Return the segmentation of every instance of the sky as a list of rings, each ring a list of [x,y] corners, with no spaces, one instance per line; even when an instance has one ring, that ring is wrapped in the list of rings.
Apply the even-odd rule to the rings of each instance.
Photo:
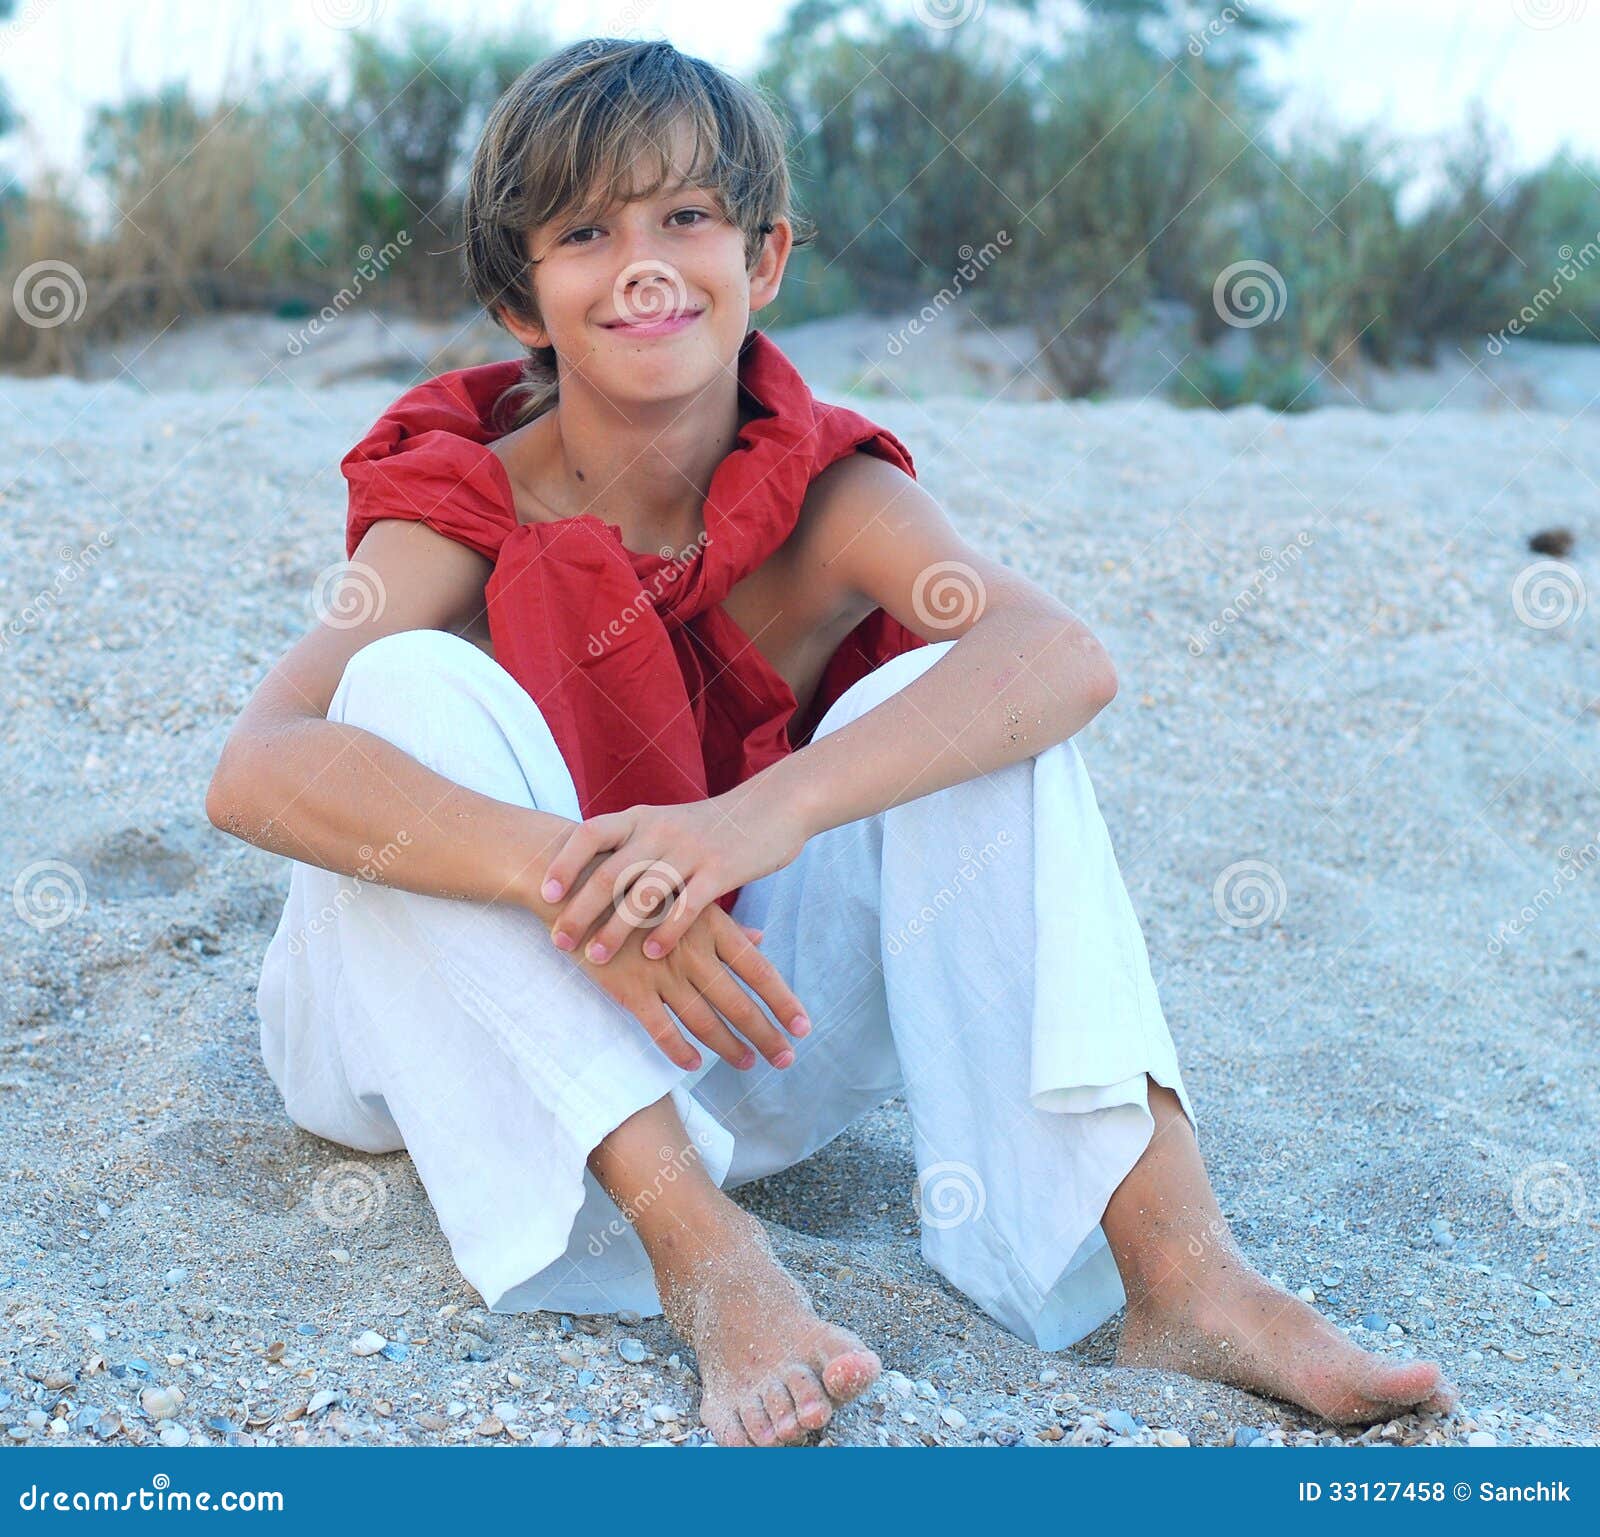
[[[1283,124],[1319,111],[1352,127],[1376,123],[1403,135],[1427,135],[1458,126],[1474,96],[1485,99],[1507,138],[1509,166],[1535,165],[1560,149],[1600,162],[1600,115],[1592,111],[1594,64],[1600,60],[1600,0],[1276,0],[1276,10],[1302,23],[1289,42],[1265,54],[1262,73],[1288,93]],[[342,50],[342,24],[375,17],[381,27],[420,13],[459,27],[464,8],[437,0],[283,0],[269,7],[240,0],[144,0],[120,7],[105,0],[19,0],[12,22],[0,28],[0,76],[29,126],[9,150],[9,169],[25,178],[42,162],[76,170],[84,121],[91,106],[183,77],[203,94],[248,76],[252,57],[273,65],[297,57],[311,70],[330,70]],[[748,72],[787,9],[786,0],[546,0],[475,0],[469,15],[488,32],[535,16],[561,41],[598,34],[661,36],[736,73]],[[887,0],[891,9],[905,14],[980,10],[985,0]],[[965,25],[984,25],[981,13]]]

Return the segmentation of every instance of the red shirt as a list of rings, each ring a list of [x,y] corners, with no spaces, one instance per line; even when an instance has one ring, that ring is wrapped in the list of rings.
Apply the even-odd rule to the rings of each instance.
[[[705,538],[685,555],[629,552],[618,527],[588,513],[554,522],[519,523],[506,467],[486,445],[504,433],[490,421],[495,403],[522,371],[516,360],[447,372],[404,393],[341,462],[349,487],[347,557],[373,522],[389,517],[420,521],[495,562],[485,591],[494,657],[537,702],[570,770],[585,817],[642,804],[672,804],[705,799],[731,788],[805,743],[826,710],[849,686],[890,657],[926,643],[879,607],[839,644],[803,717],[790,687],[720,605],[731,589],[785,542],[814,476],[858,448],[915,475],[909,452],[892,434],[851,410],[817,401],[783,352],[759,330],[749,331],[738,354],[739,384],[758,411],[714,472],[703,507]],[[719,899],[731,911],[737,890]]]

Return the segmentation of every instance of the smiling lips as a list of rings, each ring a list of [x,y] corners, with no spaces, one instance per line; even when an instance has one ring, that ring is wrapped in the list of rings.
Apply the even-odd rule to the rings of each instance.
[[[703,313],[703,309],[692,309],[650,320],[633,322],[621,320],[604,323],[604,328],[619,331],[625,331],[632,336],[645,337],[669,335],[678,332],[694,322]]]

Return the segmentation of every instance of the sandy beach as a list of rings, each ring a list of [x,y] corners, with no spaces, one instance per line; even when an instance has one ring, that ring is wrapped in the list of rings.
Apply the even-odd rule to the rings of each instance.
[[[1140,919],[1223,1207],[1254,1262],[1315,1302],[1368,1349],[1439,1358],[1462,1391],[1457,1415],[1372,1427],[1364,1441],[1569,1445],[1600,1438],[1600,1087],[1594,1070],[1600,970],[1600,599],[1586,589],[1600,540],[1600,414],[1484,394],[1484,408],[1204,413],[1138,397],[1092,404],[953,396],[911,400],[890,390],[860,404],[910,445],[922,478],[972,540],[1048,588],[1092,624],[1117,663],[1121,693],[1079,738]],[[254,985],[288,882],[288,864],[213,830],[201,803],[225,733],[264,670],[309,626],[317,577],[342,558],[345,497],[337,461],[400,388],[377,377],[328,385],[245,360],[206,379],[0,380],[8,471],[0,504],[0,759],[8,789],[0,845],[7,885],[0,963],[0,1123],[10,1195],[0,1227],[0,1428],[31,1443],[699,1443],[691,1360],[661,1320],[488,1314],[454,1265],[408,1157],[351,1154],[290,1124],[259,1057]],[[1275,1445],[1359,1438],[1247,1393],[1111,1365],[1114,1324],[1070,1350],[1046,1355],[1003,1333],[920,1260],[906,1112],[894,1102],[795,1169],[740,1191],[819,1303],[883,1355],[886,1377],[829,1427],[834,1444]],[[351,1218],[324,1197],[349,1162],[369,1201]],[[1555,526],[1576,536],[1564,561],[1529,551],[1528,537]]]

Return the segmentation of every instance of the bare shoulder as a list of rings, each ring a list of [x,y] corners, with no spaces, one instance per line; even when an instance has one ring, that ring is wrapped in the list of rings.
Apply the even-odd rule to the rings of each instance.
[[[791,543],[798,570],[821,585],[837,582],[848,564],[849,552],[879,523],[889,519],[892,525],[909,516],[938,514],[937,504],[910,476],[886,461],[859,450],[836,461],[811,481]]]

